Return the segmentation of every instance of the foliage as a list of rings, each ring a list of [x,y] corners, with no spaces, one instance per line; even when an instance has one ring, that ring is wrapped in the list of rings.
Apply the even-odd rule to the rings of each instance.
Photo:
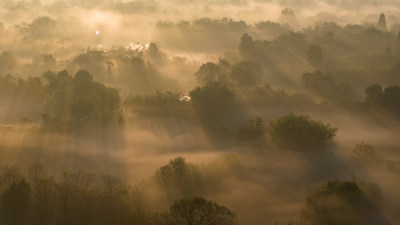
[[[249,61],[243,61],[239,63],[238,63],[232,67],[232,71],[229,75],[233,82],[239,86],[249,86],[256,85],[260,83],[262,79],[262,69],[260,65],[258,63]]]
[[[32,77],[24,79],[23,78],[7,74],[9,75],[0,75],[0,107],[5,108],[7,111],[8,121],[19,121],[23,118],[34,118],[39,116],[43,111],[46,107],[46,93],[44,85],[38,77]]]
[[[241,37],[241,41],[239,47],[239,52],[242,57],[246,59],[252,59],[256,53],[256,50],[253,39],[250,35],[246,33]]]
[[[194,103],[203,104],[203,105],[208,104],[215,106],[226,103],[232,100],[234,95],[232,91],[225,85],[217,82],[209,82],[203,87],[198,87],[190,92],[189,94],[191,98]]]
[[[31,190],[29,184],[24,180],[20,180],[22,181],[12,183],[7,190],[6,189],[1,197],[2,209],[1,215],[7,220],[12,222],[23,223],[24,219],[27,215],[31,200],[30,194]]]
[[[228,82],[228,78],[229,68],[230,66],[228,62],[223,60],[220,60],[218,64],[217,64],[210,62],[203,64],[195,74],[196,79],[199,81],[200,85],[205,85],[206,83],[214,81],[215,82],[219,82],[224,83]]]
[[[29,167],[27,180],[21,175],[3,190],[0,189],[0,224],[14,225],[33,224],[53,225],[60,224],[69,224],[86,225],[95,224],[99,225],[114,224],[124,224],[135,210],[136,204],[140,203],[134,197],[134,193],[130,191],[130,187],[116,177],[108,175],[100,176],[82,172],[64,172],[54,177],[49,174],[40,163]],[[13,167],[1,166],[5,178],[5,167],[9,170]],[[2,185],[7,185],[4,181]]]
[[[326,74],[318,70],[314,72],[304,72],[301,79],[303,86],[311,92],[329,100],[343,102],[349,101],[353,95],[353,89],[349,85],[341,83],[337,84],[337,83],[332,75],[328,73]]]
[[[76,73],[74,77],[69,76],[67,71],[62,71],[56,74],[48,72],[43,75],[48,84],[46,88],[49,96],[47,101],[54,107],[55,117],[48,115],[43,115],[43,130],[53,130],[64,123],[65,129],[82,126],[83,127],[87,126],[92,127],[111,127],[120,126],[122,121],[122,115],[120,109],[120,99],[118,90],[107,87],[100,83],[93,81],[93,76],[86,71],[81,70]]]
[[[163,189],[164,189],[169,199],[174,199],[190,195],[192,195],[201,190],[202,183],[202,179],[201,175],[198,170],[193,164],[187,163],[185,159],[181,157],[177,157],[176,159],[170,160],[168,164],[159,168],[155,173],[154,177],[157,184]]]
[[[309,64],[317,68],[318,68],[322,65],[323,57],[322,50],[320,46],[315,44],[311,44],[309,48],[307,54],[307,60]]]
[[[4,75],[4,74],[12,72],[16,67],[18,65],[18,61],[16,57],[10,52],[2,52],[0,55],[0,75]]]
[[[262,77],[262,68],[258,63],[249,61],[242,61],[236,64],[232,65],[227,61],[221,58],[218,63],[206,62],[208,63],[203,64],[195,74],[196,79],[198,80],[200,85],[205,85],[209,82],[217,82],[229,85],[246,86],[252,86],[256,85],[261,81]]]
[[[329,149],[333,146],[333,138],[336,134],[337,128],[330,127],[331,125],[309,119],[309,117],[305,116],[297,116],[290,114],[283,117],[274,120],[269,123],[270,127],[270,135],[275,143],[288,148],[306,152],[321,152],[325,151]]]
[[[370,103],[379,103],[383,95],[383,90],[380,84],[372,84],[365,88],[365,92],[367,96],[366,97],[366,101]]]
[[[192,197],[188,197],[174,201],[169,208],[169,212],[175,224],[184,225],[230,225],[234,224],[235,214],[226,207],[222,206],[215,202],[207,200],[199,196],[194,196]]]
[[[189,93],[193,107],[201,121],[206,127],[211,127],[232,126],[242,115],[242,111],[239,104],[235,100],[234,96],[234,92],[226,85],[221,83],[215,82],[210,82],[202,87],[198,87],[191,91]]]
[[[355,158],[357,160],[364,163],[376,163],[379,158],[374,149],[373,146],[367,143],[363,142],[360,143],[355,145],[352,151]]]
[[[386,87],[385,87],[382,92],[382,88],[380,84],[372,84],[365,88],[366,98],[364,103],[368,104],[372,106],[379,106],[376,108],[382,108],[387,110],[398,116],[400,115],[400,86],[394,85]]]
[[[386,87],[384,90],[382,97],[382,102],[384,106],[396,114],[400,116],[400,100],[399,102],[400,96],[400,86],[392,85],[393,86]]]
[[[322,224],[329,225],[339,224],[348,225],[362,225],[385,224],[390,224],[380,213],[376,206],[372,203],[355,182],[343,181],[329,181],[318,189],[309,194],[307,198],[304,206],[301,212],[301,224],[308,225],[318,225]]]
[[[267,129],[266,123],[263,118],[259,117],[250,120],[240,126],[238,130],[237,139],[241,142],[253,142],[253,144],[257,144],[257,142],[261,142],[265,141]]]

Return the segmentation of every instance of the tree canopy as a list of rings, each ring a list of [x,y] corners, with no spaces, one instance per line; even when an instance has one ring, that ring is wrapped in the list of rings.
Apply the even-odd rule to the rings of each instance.
[[[328,124],[325,124],[319,121],[315,121],[306,116],[297,116],[293,114],[290,114],[274,120],[269,123],[270,127],[269,131],[272,138],[274,142],[281,146],[289,148],[306,152],[321,152],[325,151],[329,149],[333,146],[333,137],[336,135],[337,129]]]
[[[216,202],[207,200],[202,197],[198,196],[194,196],[192,197],[188,197],[177,200],[172,203],[169,209],[169,212],[175,222],[174,224],[185,225],[234,225],[235,214],[225,207],[220,205]]]
[[[301,224],[308,225],[334,225],[338,224],[345,225],[374,225],[378,224],[387,225],[391,224],[380,213],[378,209],[365,194],[361,189],[356,182],[348,181],[329,181],[324,184],[318,189],[308,195],[304,206],[301,212]]]

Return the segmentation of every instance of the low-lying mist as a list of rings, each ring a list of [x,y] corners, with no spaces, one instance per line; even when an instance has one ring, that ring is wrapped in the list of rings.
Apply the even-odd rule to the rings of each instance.
[[[267,0],[147,1],[95,0],[24,1],[8,0],[0,3],[0,224],[76,224],[167,225],[295,224],[305,225],[338,224],[397,224],[399,220],[399,184],[400,160],[398,136],[400,124],[400,31],[399,3],[395,1],[287,1]]]

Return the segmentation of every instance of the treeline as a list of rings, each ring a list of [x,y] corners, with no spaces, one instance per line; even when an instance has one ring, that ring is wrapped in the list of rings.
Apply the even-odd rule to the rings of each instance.
[[[41,131],[45,132],[54,132],[69,133],[87,129],[91,130],[96,129],[112,130],[116,132],[123,126],[124,121],[120,105],[121,100],[117,89],[111,88],[92,80],[94,78],[86,71],[80,69],[73,77],[65,70],[57,73],[49,72],[44,73],[42,77],[36,77],[25,79],[15,77],[11,75],[0,76],[1,98],[1,105],[4,110],[2,120],[9,121],[18,120],[25,124],[41,122]]]
[[[127,181],[112,175],[98,175],[81,172],[64,172],[58,175],[49,174],[42,165],[37,164],[30,166],[26,173],[22,173],[17,167],[2,165],[0,169],[0,222],[5,225],[20,224],[101,224],[142,225],[156,224],[161,225],[177,224],[186,225],[196,224],[203,225],[215,225],[219,224],[230,225],[235,224],[237,217],[234,212],[216,202],[203,198],[198,194],[207,194],[204,190],[213,191],[220,179],[212,180],[212,174],[216,172],[209,170],[211,177],[206,176],[199,166],[186,162],[184,158],[178,157],[158,169],[149,182],[132,186],[127,184]],[[306,196],[296,224],[304,224],[317,225],[322,223],[327,224],[350,224],[354,225],[377,224],[390,224],[380,212],[379,208],[382,202],[382,196],[379,186],[373,183],[353,179],[349,181],[331,181],[325,182],[318,188],[309,192]],[[149,195],[162,196],[149,190],[155,187],[167,197],[166,201],[168,205],[159,211],[148,205]],[[161,198],[157,200],[157,204],[162,205],[165,199]],[[273,224],[273,221],[263,221],[268,224]]]
[[[1,199],[0,208],[0,222],[7,225],[12,224],[124,224],[212,224],[233,224],[236,215],[225,207],[215,202],[207,200],[199,196],[185,197],[172,201],[168,211],[160,213],[150,211],[145,205],[143,192],[146,191],[143,185],[139,185],[132,187],[128,185],[124,181],[117,177],[109,175],[96,176],[92,174],[80,172],[64,172],[57,176],[50,175],[41,165],[35,164],[29,168],[27,175],[23,175],[16,166],[0,166],[0,175]],[[173,181],[179,179],[187,179],[185,174],[179,174],[179,171],[175,170],[165,174],[158,174],[159,179],[163,178],[167,181]],[[174,178],[170,175],[180,176]],[[187,168],[182,168],[184,173]]]
[[[295,74],[300,74],[305,71],[318,70],[331,74],[341,82],[356,88],[364,87],[371,83],[383,83],[386,85],[398,84],[396,76],[398,69],[398,63],[400,59],[400,41],[398,31],[390,32],[371,26],[352,25],[342,26],[332,22],[326,22],[322,23],[317,23],[315,27],[296,32],[289,31],[271,40],[262,38],[254,39],[251,34],[244,34],[241,39],[238,50],[240,58],[257,62],[261,64],[266,72],[269,79],[280,85],[292,88],[298,88],[298,78]],[[238,58],[233,53],[227,56],[232,60]]]

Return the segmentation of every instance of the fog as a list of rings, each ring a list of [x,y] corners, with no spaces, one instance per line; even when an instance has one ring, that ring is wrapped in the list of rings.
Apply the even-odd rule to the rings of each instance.
[[[295,224],[304,225],[349,224],[399,224],[399,210],[400,160],[398,136],[400,127],[400,2],[395,0],[320,0],[191,0],[144,1],[112,0],[5,0],[0,3],[0,224],[104,224],[143,225],[147,224],[228,225]]]

